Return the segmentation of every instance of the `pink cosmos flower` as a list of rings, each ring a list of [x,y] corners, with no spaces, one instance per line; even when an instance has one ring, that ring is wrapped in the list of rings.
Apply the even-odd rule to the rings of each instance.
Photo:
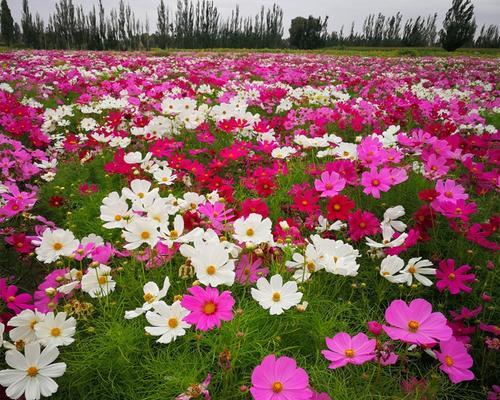
[[[377,336],[381,334],[383,330],[383,328],[381,324],[376,321],[369,321],[368,323],[367,321],[367,326],[370,332],[375,335]]]
[[[324,171],[321,175],[321,179],[316,179],[314,183],[315,187],[317,191],[321,192],[321,197],[332,197],[336,195],[343,190],[346,185],[346,180],[340,176],[337,172],[332,172]]]
[[[366,236],[370,235],[374,235],[380,231],[380,223],[376,216],[367,211],[357,210],[355,212],[351,213],[348,217],[349,234],[352,240],[356,241]]]
[[[450,340],[440,343],[440,351],[435,351],[436,356],[441,363],[440,368],[443,372],[447,373],[451,381],[455,384],[464,381],[468,381],[474,379],[474,374],[468,369],[472,367],[473,361],[472,357],[468,353],[464,344],[452,337]]]
[[[332,338],[326,338],[326,343],[329,350],[323,350],[322,353],[327,360],[331,361],[329,368],[334,369],[350,364],[360,365],[375,358],[376,339],[370,339],[363,333],[359,333],[352,337],[348,334],[343,332],[337,334]]]
[[[262,258],[255,257],[251,263],[250,257],[245,253],[240,259],[236,267],[236,280],[240,283],[244,285],[254,283],[261,277],[264,277],[268,275],[269,269],[265,267],[261,269],[262,262]]]
[[[436,272],[437,281],[436,286],[439,291],[442,292],[447,288],[452,295],[459,294],[461,291],[469,293],[473,290],[465,284],[475,281],[475,274],[471,273],[467,273],[472,269],[469,265],[463,265],[456,269],[455,268],[455,262],[452,258],[447,260],[443,260],[439,263],[439,267]]]
[[[234,216],[232,213],[233,209],[225,209],[225,203],[217,202],[213,204],[209,202],[205,202],[207,203],[198,206],[198,210],[200,214],[208,218],[212,228],[216,231],[217,234],[220,234],[224,227],[224,224],[230,221]]]
[[[415,299],[409,305],[402,300],[393,300],[385,312],[385,319],[391,326],[383,325],[384,331],[388,334],[391,339],[419,345],[428,345],[433,344],[438,341],[444,341],[449,340],[452,334],[452,330],[447,324],[446,318],[439,312],[432,312],[432,304],[423,299]]]
[[[265,357],[260,365],[256,366],[253,371],[251,376],[252,384],[250,391],[255,400],[310,400],[313,394],[312,390],[309,387],[309,379],[305,370],[297,367],[295,360],[285,356],[277,358],[272,354]]]
[[[465,200],[469,197],[464,188],[451,179],[446,179],[445,181],[441,180],[437,181],[435,189],[439,194],[437,199],[445,201],[452,201]]]
[[[229,321],[233,319],[233,314],[232,309],[235,303],[230,291],[225,291],[221,293],[215,288],[208,287],[204,289],[198,286],[193,286],[187,290],[192,295],[184,295],[180,305],[192,312],[183,320],[191,324],[195,324],[197,329],[205,331],[221,326],[221,321]]]
[[[323,392],[323,393],[314,392],[311,399],[309,400],[332,400],[330,396],[326,393]]]
[[[391,183],[386,174],[383,174],[375,169],[370,169],[372,170],[363,172],[361,179],[361,183],[364,187],[363,192],[368,195],[372,194],[371,195],[375,198],[380,198],[380,192],[387,192],[390,188]]]
[[[7,280],[3,277],[0,281],[0,297],[4,301],[6,306],[17,314],[18,313],[25,309],[33,309],[32,300],[32,296],[26,293],[18,294],[17,295],[18,289],[15,285],[11,285],[7,286]]]

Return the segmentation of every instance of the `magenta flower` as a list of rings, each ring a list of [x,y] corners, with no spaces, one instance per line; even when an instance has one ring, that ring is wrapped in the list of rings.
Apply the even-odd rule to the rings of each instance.
[[[183,320],[191,324],[195,324],[197,329],[205,331],[221,326],[221,321],[229,321],[233,319],[233,314],[232,309],[235,303],[230,291],[224,291],[220,295],[218,289],[208,287],[204,289],[198,286],[193,286],[187,290],[192,295],[184,295],[180,305],[192,312]]]
[[[323,350],[322,353],[327,360],[331,361],[329,368],[334,369],[350,364],[360,365],[375,358],[376,339],[370,339],[363,333],[359,333],[351,338],[349,334],[342,332],[337,334],[332,338],[326,338],[325,340],[329,350]]]
[[[467,274],[472,268],[468,265],[463,265],[456,269],[455,268],[455,262],[452,258],[447,260],[443,260],[439,263],[439,267],[436,272],[437,281],[436,286],[439,291],[442,292],[447,288],[452,295],[459,294],[461,291],[469,293],[473,290],[465,284],[475,281],[475,274]]]
[[[224,224],[233,219],[234,215],[232,213],[233,209],[225,209],[225,204],[223,203],[217,202],[213,204],[207,201],[206,203],[198,206],[198,210],[200,214],[208,218],[209,221],[214,230],[219,234],[224,228]]]
[[[285,356],[277,358],[272,354],[265,357],[260,364],[254,368],[251,378],[252,384],[250,391],[255,400],[310,400],[313,394],[312,390],[309,387],[309,379],[305,370],[297,367],[295,360]]]
[[[26,293],[17,294],[18,288],[14,285],[7,286],[7,282],[5,278],[1,278],[0,281],[0,296],[5,303],[6,306],[17,314],[25,309],[33,309],[32,300],[32,296]]]
[[[269,269],[266,267],[261,268],[262,262],[262,258],[255,257],[252,263],[250,257],[245,253],[240,259],[236,267],[236,281],[244,285],[248,284],[252,284],[256,282],[260,277],[264,277],[268,275]]]
[[[451,179],[444,180],[446,181],[440,180],[437,181],[435,189],[438,193],[437,200],[448,201],[453,201],[455,202],[459,200],[465,200],[469,197],[464,188]]]
[[[380,198],[380,192],[387,192],[390,188],[391,182],[389,179],[387,174],[383,174],[375,169],[370,169],[372,170],[363,172],[361,179],[361,183],[364,187],[363,192],[368,195],[372,194],[371,195],[375,198]]]
[[[383,325],[384,331],[388,334],[391,339],[419,345],[429,345],[439,341],[444,341],[449,340],[452,334],[452,329],[447,325],[447,321],[443,314],[436,312],[432,313],[432,305],[424,299],[415,299],[409,305],[402,300],[393,300],[385,312],[385,319],[391,326]]]
[[[383,330],[383,328],[381,324],[376,321],[368,321],[367,324],[368,330],[373,334],[377,336],[381,334]]]
[[[468,353],[464,344],[452,337],[450,340],[440,343],[440,351],[435,351],[436,356],[441,363],[440,368],[443,372],[447,373],[451,381],[455,384],[464,381],[468,381],[474,379],[474,374],[469,369],[473,364],[473,359]]]
[[[324,171],[321,175],[321,179],[316,179],[314,183],[315,187],[317,191],[321,192],[321,197],[332,197],[338,194],[343,190],[346,184],[346,180],[340,176],[337,172],[332,172]]]
[[[310,400],[332,400],[330,396],[326,393],[324,392],[322,393],[314,392]]]

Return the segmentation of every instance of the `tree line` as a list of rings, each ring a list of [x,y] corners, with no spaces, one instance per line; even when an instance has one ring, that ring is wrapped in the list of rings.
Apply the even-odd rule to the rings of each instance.
[[[21,24],[14,23],[7,0],[0,0],[0,23],[3,42],[8,45],[39,49],[135,50],[148,50],[152,48],[279,48],[288,47],[306,49],[334,46],[391,46],[418,47],[442,45],[447,51],[466,45],[472,47],[500,47],[500,36],[498,27],[494,25],[483,25],[477,37],[473,6],[469,0],[453,0],[452,6],[446,15],[441,31],[437,29],[437,14],[403,20],[401,12],[391,16],[370,14],[365,18],[360,31],[356,31],[354,21],[347,33],[343,27],[338,31],[327,32],[328,17],[297,17],[292,20],[288,39],[284,39],[283,11],[278,4],[266,8],[262,6],[254,17],[242,16],[237,5],[228,17],[224,18],[212,0],[177,0],[175,8],[170,8],[161,0],[156,11],[156,26],[152,27],[147,15],[144,21],[137,18],[130,5],[121,0],[117,9],[105,10],[102,0],[98,1],[88,12],[71,0],[58,0],[46,23],[38,14],[31,13],[28,0],[23,0]]]

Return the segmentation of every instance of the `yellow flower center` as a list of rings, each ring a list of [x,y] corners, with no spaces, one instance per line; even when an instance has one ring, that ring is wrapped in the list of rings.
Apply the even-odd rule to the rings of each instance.
[[[51,336],[56,337],[60,336],[61,334],[61,329],[57,327],[55,327],[51,329]]]
[[[408,323],[408,327],[410,332],[414,333],[417,332],[418,329],[420,325],[419,322],[412,320],[411,319]]]
[[[214,275],[216,271],[216,267],[213,265],[209,265],[206,269],[206,273],[209,275]]]
[[[376,179],[372,180],[372,185],[374,186],[378,186],[380,183],[380,181]]]
[[[446,366],[450,367],[454,365],[454,363],[453,359],[449,356],[447,355],[444,360],[446,365]]]
[[[144,193],[141,192],[137,194],[138,197],[142,199],[143,197],[144,199]]]
[[[141,238],[144,240],[146,240],[150,238],[150,233],[146,231],[143,231],[141,234]]]
[[[146,302],[148,303],[152,303],[154,301],[155,297],[154,295],[150,293],[145,293],[143,297]]]
[[[14,296],[9,296],[7,299],[8,302],[14,302],[16,299],[16,297]]]
[[[98,283],[102,285],[106,284],[108,280],[107,277],[108,276],[102,275],[104,276],[99,276],[98,279]]]
[[[116,221],[120,221],[122,218],[122,216],[120,215],[115,215],[114,220]]]
[[[278,292],[274,292],[272,298],[273,301],[276,302],[280,301],[281,297],[280,293]]]
[[[33,330],[35,326],[38,322],[38,321],[34,319],[35,320],[32,320],[30,324],[30,328]]]
[[[455,280],[456,276],[454,273],[451,273],[448,275],[448,279],[451,280]]]
[[[208,302],[204,304],[203,309],[204,314],[209,315],[211,315],[215,313],[217,308],[215,303],[211,302]]]
[[[408,270],[408,272],[411,272],[409,273],[414,274],[416,271],[416,269],[414,265],[411,265]]]
[[[37,376],[38,374],[38,368],[34,366],[32,366],[28,368],[27,371],[28,376],[33,377]]]
[[[246,235],[251,237],[252,236],[254,235],[254,230],[252,228],[248,228],[246,232]]]
[[[179,235],[177,231],[175,230],[171,230],[170,232],[170,236],[173,240],[174,239],[178,238]]]
[[[170,318],[168,321],[168,326],[173,329],[177,327],[178,326],[178,322],[177,318]]]
[[[334,204],[333,209],[337,211],[339,211],[341,208],[342,207],[338,204]]]
[[[275,382],[274,382],[272,386],[272,390],[274,393],[278,393],[282,392],[283,388],[283,384],[281,382],[277,381]]]
[[[56,251],[58,251],[62,249],[63,245],[61,243],[57,242],[53,244],[53,249]]]
[[[346,349],[344,352],[345,356],[349,358],[353,358],[355,354],[354,350],[350,349]]]

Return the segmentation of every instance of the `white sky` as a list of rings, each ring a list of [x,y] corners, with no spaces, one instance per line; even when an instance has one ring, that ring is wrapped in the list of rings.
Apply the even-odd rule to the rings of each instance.
[[[280,4],[284,12],[284,20],[285,36],[287,36],[291,19],[297,16],[307,16],[311,14],[315,16],[329,16],[329,30],[339,30],[341,25],[345,25],[344,32],[349,32],[351,22],[355,20],[356,30],[360,30],[364,19],[368,14],[381,12],[387,16],[392,15],[399,11],[403,13],[403,21],[410,17],[425,16],[438,12],[438,30],[441,26],[441,22],[447,10],[451,4],[451,0],[214,0],[215,4],[224,17],[229,15],[236,4],[240,4],[240,11],[243,16],[256,15],[261,5],[270,6],[274,3]],[[490,24],[500,24],[500,0],[474,0],[476,21],[480,29],[483,23]],[[128,0],[137,17],[144,20],[148,14],[152,33],[156,28],[156,8],[161,0]],[[46,20],[49,14],[54,11],[56,0],[29,0],[30,8],[33,14],[37,12]],[[21,16],[22,0],[7,0],[12,11],[14,19],[19,23]],[[85,10],[90,10],[93,4],[97,4],[97,0],[72,0],[76,4],[82,4]],[[103,4],[107,12],[112,8],[116,8],[120,0],[103,0]],[[164,0],[171,12],[175,10],[177,0]]]

